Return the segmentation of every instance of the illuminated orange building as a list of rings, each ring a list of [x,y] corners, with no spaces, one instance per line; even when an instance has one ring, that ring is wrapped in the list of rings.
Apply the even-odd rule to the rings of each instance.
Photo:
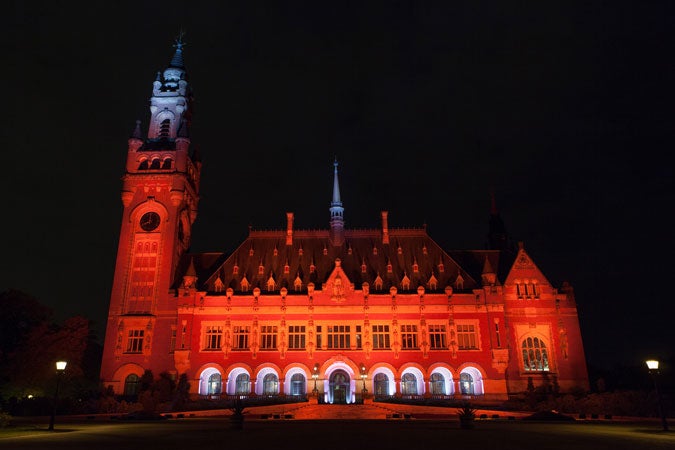
[[[489,227],[490,250],[443,250],[422,228],[406,229],[389,228],[387,211],[380,212],[380,228],[356,231],[345,228],[336,160],[328,229],[316,230],[295,229],[293,212],[286,213],[285,226],[277,231],[250,231],[245,241],[232,253],[187,254],[198,207],[201,163],[190,142],[191,96],[183,61],[182,43],[178,42],[171,63],[154,81],[147,138],[143,138],[139,123],[129,141],[122,195],[124,209],[106,333],[101,378],[118,393],[134,394],[142,372],[187,374],[193,395],[216,396],[228,394],[302,397],[314,394],[325,403],[357,402],[365,389],[377,399],[393,396],[450,398],[469,395],[498,400],[526,390],[529,380],[535,387],[547,383],[561,391],[589,386],[574,296],[570,285],[554,289],[523,247],[510,250],[501,220],[493,206]]]

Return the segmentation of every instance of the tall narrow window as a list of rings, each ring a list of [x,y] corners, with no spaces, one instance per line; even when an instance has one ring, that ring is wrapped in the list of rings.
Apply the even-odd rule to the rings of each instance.
[[[304,350],[306,345],[306,341],[305,326],[293,325],[288,326],[288,334],[289,338],[288,343],[288,348],[291,350]]]
[[[322,326],[320,325],[316,327],[316,349],[320,349],[323,347],[323,343]]]
[[[374,381],[375,397],[384,397],[389,396],[389,380],[387,376],[383,373],[379,373],[375,375]]]
[[[459,349],[464,350],[473,349],[477,349],[477,335],[474,324],[457,324],[457,337],[458,345]]]
[[[155,240],[144,240],[139,240],[135,243],[130,283],[129,300],[126,306],[126,312],[133,314],[150,313],[153,301],[158,253],[158,242]]]
[[[547,349],[543,341],[536,337],[529,337],[522,341],[522,350],[524,370],[527,371],[535,371],[544,372],[550,370],[549,365]]]
[[[266,350],[272,350],[277,348],[277,326],[262,325],[261,328],[261,344],[260,348]]]
[[[401,325],[401,341],[403,349],[418,349],[418,342],[417,325],[409,324]]]
[[[205,333],[205,343],[204,350],[220,350],[223,333],[223,326],[207,326]]]
[[[133,329],[128,331],[128,335],[126,353],[142,353],[143,349],[144,331],[143,329]]]
[[[447,349],[446,326],[441,324],[432,324],[428,325],[430,345],[431,349]]]
[[[474,395],[474,381],[472,376],[468,373],[465,372],[460,374],[460,390],[462,395]]]
[[[499,322],[496,322],[495,320],[495,327],[496,343],[498,348],[501,348],[501,340],[500,333]]]
[[[390,349],[390,342],[389,325],[372,325],[373,345],[373,349]]]
[[[356,348],[361,350],[362,346],[362,328],[360,325],[356,325],[358,326],[355,326],[355,332]]]
[[[233,349],[238,350],[247,350],[249,347],[249,342],[250,326],[234,326],[233,329],[234,345]]]
[[[169,352],[172,353],[175,351],[176,345],[177,332],[176,327],[175,325],[172,325],[170,332],[170,339]]]

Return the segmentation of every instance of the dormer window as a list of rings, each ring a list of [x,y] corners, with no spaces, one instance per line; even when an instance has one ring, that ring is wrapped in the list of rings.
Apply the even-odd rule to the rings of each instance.
[[[414,273],[418,273],[419,271],[419,267],[415,258],[412,268]]]
[[[290,268],[288,262],[286,262],[286,264],[284,266],[284,274],[289,274],[290,270]]]
[[[278,256],[278,249],[275,247],[273,250],[273,256]]]
[[[233,267],[233,275],[237,275],[239,272],[239,267],[236,263]]]
[[[304,252],[302,247],[301,246],[298,250],[298,254],[299,256],[303,256]]]
[[[252,246],[249,251],[249,256],[254,256],[254,250]]]
[[[214,288],[215,292],[222,292],[223,288],[224,288],[224,284],[220,277],[217,277],[217,278],[214,283]]]
[[[440,273],[443,273],[444,271],[444,265],[442,261],[441,261],[438,266],[438,269]]]
[[[323,250],[323,254],[325,257],[328,253],[327,247],[324,246]]]
[[[404,276],[401,282],[401,286],[403,290],[409,290],[410,288],[410,280],[406,273]]]
[[[425,244],[422,249],[424,255],[427,255],[428,254],[428,250]]]
[[[387,265],[387,271],[388,273],[392,273],[393,272],[393,268],[391,263],[389,262]]]
[[[349,245],[347,253],[349,254],[347,255],[352,255],[352,250],[351,245]]]
[[[367,271],[367,267],[364,259],[361,265],[361,273],[364,273],[364,275]]]
[[[373,247],[373,255],[377,255],[378,253],[377,247]]]
[[[316,266],[314,264],[310,264],[309,270],[310,268],[310,273],[314,273],[315,271]]]
[[[383,286],[383,281],[379,274],[379,272],[374,282],[375,288],[377,290],[382,290]]]
[[[400,255],[402,255],[403,254],[402,249],[403,248],[399,245],[397,249],[397,253]]]
[[[294,281],[294,288],[296,292],[297,292],[301,291],[302,287],[302,281],[300,277],[299,278],[299,274]]]
[[[264,266],[261,262],[258,268],[258,273],[259,275],[263,275],[264,273]]]
[[[250,284],[245,276],[244,276],[241,281],[240,283],[241,287],[241,289],[243,292],[247,292],[249,290],[250,286]]]
[[[432,274],[428,282],[429,288],[431,290],[436,290],[437,288],[437,284],[438,282],[434,275]]]
[[[268,291],[273,291],[275,288],[276,284],[274,279],[271,275],[270,277],[267,281],[267,287]]]

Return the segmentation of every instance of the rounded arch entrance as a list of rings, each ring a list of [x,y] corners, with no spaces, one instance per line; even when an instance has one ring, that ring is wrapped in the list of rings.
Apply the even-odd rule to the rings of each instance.
[[[328,393],[329,399],[329,403],[336,404],[343,404],[350,403],[351,395],[351,391],[350,386],[351,382],[349,374],[345,371],[341,369],[337,369],[331,373],[328,381],[329,387]]]

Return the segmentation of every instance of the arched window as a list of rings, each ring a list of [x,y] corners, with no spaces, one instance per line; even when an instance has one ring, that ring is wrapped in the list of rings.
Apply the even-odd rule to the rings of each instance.
[[[140,164],[138,170],[147,170],[149,167],[149,161],[146,159],[144,159]]]
[[[219,373],[215,373],[209,376],[208,383],[208,389],[207,393],[210,395],[216,395],[221,394],[222,390],[221,376]]]
[[[291,395],[298,396],[304,395],[306,392],[306,382],[305,378],[302,374],[296,373],[291,378]]]
[[[160,169],[160,162],[159,158],[154,158],[151,163],[150,168],[151,169]]]
[[[264,375],[263,384],[263,395],[274,395],[278,393],[278,378],[276,374],[271,373]]]
[[[468,373],[465,372],[460,374],[460,391],[462,395],[474,395],[474,381],[472,376]]]
[[[242,373],[237,376],[235,384],[236,384],[235,389],[235,393],[241,395],[246,395],[250,394],[250,378],[248,374]]]
[[[550,370],[547,350],[543,341],[536,337],[527,337],[522,343],[523,366],[525,371],[537,371],[544,372]]]
[[[389,395],[389,380],[386,374],[382,373],[375,374],[374,383],[375,397],[383,397]]]
[[[436,372],[431,375],[430,380],[430,390],[432,395],[446,395],[445,388],[445,381],[443,375],[437,372]]]
[[[125,381],[124,390],[124,395],[128,396],[132,396],[137,395],[139,390],[140,384],[140,377],[135,374],[131,374],[126,377]]]
[[[172,160],[171,158],[167,158],[163,161],[162,165],[162,169],[171,169],[172,164]]]
[[[169,119],[165,119],[160,123],[159,136],[160,137],[168,138],[170,134],[171,120]]]
[[[401,381],[401,393],[404,395],[417,395],[417,381],[415,376],[411,373],[407,373],[402,376]]]

